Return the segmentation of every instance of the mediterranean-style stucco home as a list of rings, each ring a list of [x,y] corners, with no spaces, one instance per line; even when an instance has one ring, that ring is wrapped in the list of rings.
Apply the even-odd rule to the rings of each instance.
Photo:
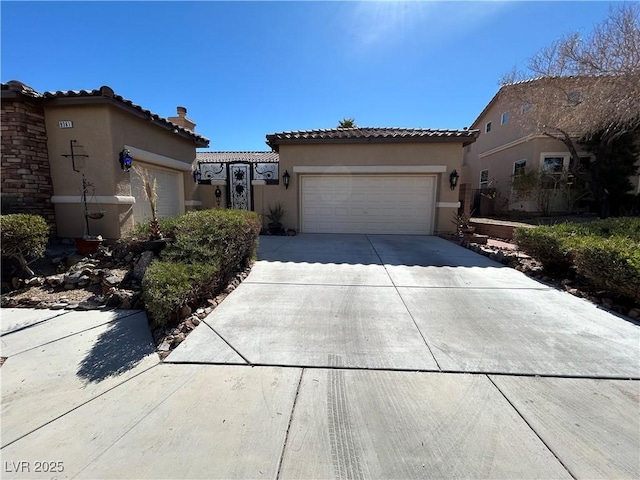
[[[568,171],[571,155],[564,143],[540,133],[530,133],[517,121],[517,117],[526,113],[533,106],[526,101],[514,101],[517,96],[504,94],[515,86],[521,89],[544,88],[543,84],[535,80],[503,85],[469,127],[479,131],[477,141],[466,147],[461,175],[460,199],[467,213],[474,209],[476,215],[489,215],[500,211],[541,212],[540,199],[515,195],[512,186],[513,177],[529,171],[543,171],[552,179],[563,180]],[[566,212],[568,208],[567,201],[560,192],[556,191],[548,199],[549,212]],[[580,97],[580,78],[558,79],[558,81],[577,81],[574,85],[568,83],[564,89],[570,102],[562,108],[570,108],[571,99]],[[634,194],[640,193],[640,175],[629,178],[634,186]],[[581,161],[588,163],[593,155],[585,150],[578,150]],[[569,184],[564,191],[568,193],[571,186],[571,177],[567,177]],[[581,135],[574,132],[576,140]]]
[[[127,164],[145,168],[158,183],[158,216],[167,217],[202,208],[233,208],[257,211],[266,227],[270,207],[280,204],[286,212],[281,221],[285,228],[304,233],[440,234],[454,231],[453,217],[459,209],[457,180],[463,164],[464,148],[477,140],[477,130],[441,130],[414,128],[343,128],[275,133],[265,136],[270,152],[196,152],[196,148],[207,148],[210,140],[194,132],[195,123],[187,118],[185,108],[178,107],[176,117],[163,118],[116,94],[107,85],[95,90],[38,92],[16,80],[2,85],[2,211],[42,214],[52,227],[52,236],[67,238],[102,235],[106,240],[116,240],[128,232],[135,224],[149,219],[150,211],[138,173]]]
[[[265,218],[270,207],[281,204],[286,212],[282,220],[284,227],[303,233],[436,234],[455,231],[452,220],[460,205],[456,186],[457,176],[462,167],[464,147],[475,142],[478,132],[470,130],[438,130],[414,128],[370,128],[356,127],[275,133],[265,136],[272,152],[220,152],[198,153],[195,170],[199,180],[198,198],[204,206],[228,206],[255,210]]]
[[[149,218],[150,208],[142,190],[142,182],[137,173],[126,166],[127,156],[136,165],[147,169],[157,181],[159,190],[158,211],[160,216],[176,215],[199,206],[192,171],[196,148],[209,146],[209,140],[194,132],[195,124],[186,117],[186,109],[178,106],[177,117],[163,118],[116,94],[107,85],[95,90],[63,91],[39,93],[19,81],[2,83],[2,213],[32,213],[42,215],[51,226],[53,236],[65,238],[81,237],[87,234],[102,235],[107,241],[119,238],[137,223]],[[100,219],[85,219],[83,194],[86,198],[91,215]]]

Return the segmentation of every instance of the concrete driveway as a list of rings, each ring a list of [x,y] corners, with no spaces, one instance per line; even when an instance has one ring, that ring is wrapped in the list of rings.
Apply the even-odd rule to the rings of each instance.
[[[640,332],[637,326],[574,296],[550,288],[517,271],[440,238],[427,236],[307,235],[291,237],[260,237],[259,259],[248,278],[205,320],[207,327],[199,328],[166,360],[170,362],[225,363],[278,366],[329,367],[462,373],[484,373],[640,379]]]
[[[640,383],[637,379],[640,359],[638,327],[576,298],[547,288],[512,270],[434,237],[302,236],[261,238],[260,258],[250,276],[162,364],[155,355],[143,311],[74,312],[2,309],[0,327],[2,393],[2,478],[274,478],[397,479],[434,478],[640,478]]]

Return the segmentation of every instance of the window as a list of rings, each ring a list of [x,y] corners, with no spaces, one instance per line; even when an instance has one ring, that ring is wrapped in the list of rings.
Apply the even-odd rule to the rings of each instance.
[[[489,180],[488,170],[482,170],[480,173],[480,183],[479,185],[481,190],[486,190],[484,189],[488,188]]]
[[[491,130],[492,123],[491,122],[487,122],[485,126],[485,133],[489,133]]]
[[[508,112],[504,112],[501,117],[501,125],[508,123],[509,118],[509,114]]]
[[[564,156],[545,156],[542,163],[543,183],[544,188],[554,188],[563,175],[565,158]]]
[[[522,159],[515,162],[514,163],[513,175],[516,176],[522,175],[525,173],[526,167],[526,159]]]
[[[521,109],[521,113],[524,114],[530,111],[531,109],[531,103],[527,101],[525,101],[522,106]]]
[[[554,174],[561,174],[563,170],[565,157],[561,156],[548,156],[544,157],[542,166],[545,173]]]

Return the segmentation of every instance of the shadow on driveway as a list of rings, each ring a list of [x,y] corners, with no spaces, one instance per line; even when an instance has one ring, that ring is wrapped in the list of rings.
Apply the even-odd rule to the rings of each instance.
[[[107,330],[100,334],[87,356],[80,363],[76,375],[82,379],[91,382],[99,382],[113,376],[117,376],[135,367],[147,356],[154,353],[154,349],[144,313],[139,313],[134,315],[117,319],[107,325]]]
[[[328,264],[374,265],[449,267],[507,268],[502,264],[491,260],[486,257],[454,244],[444,239],[434,236],[408,235],[302,234],[295,237],[260,237],[258,256],[259,260],[274,262]]]

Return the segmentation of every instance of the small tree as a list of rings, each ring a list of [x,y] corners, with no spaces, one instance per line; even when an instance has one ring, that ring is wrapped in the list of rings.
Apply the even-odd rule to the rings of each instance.
[[[559,175],[552,174],[543,170],[541,171],[535,170],[522,173],[511,177],[511,197],[512,201],[535,201],[539,209],[539,211],[546,215],[550,213],[554,204],[559,198],[562,202],[562,206],[567,213],[574,211],[577,202],[584,197],[585,193],[581,183],[576,181],[575,176],[566,169]]]
[[[337,128],[356,128],[357,126],[354,118],[346,118],[346,117],[339,121],[339,124]]]
[[[629,178],[637,173],[638,151],[639,147],[634,141],[634,134],[627,132],[620,136],[611,146],[609,155],[603,160],[600,170],[600,181],[607,195],[606,199],[609,203],[608,208],[613,216],[617,216],[624,208],[624,204],[628,199],[628,193],[634,188]],[[601,141],[602,132],[598,132],[590,137],[583,139],[579,142],[587,151],[596,153]],[[637,140],[640,136],[640,131],[635,133]]]
[[[0,216],[1,244],[1,249],[2,257],[17,259],[21,269],[31,277],[34,277],[34,272],[28,265],[32,262],[27,260],[28,257],[40,258],[44,255],[48,238],[49,228],[45,221],[41,216],[28,214],[11,214]]]

